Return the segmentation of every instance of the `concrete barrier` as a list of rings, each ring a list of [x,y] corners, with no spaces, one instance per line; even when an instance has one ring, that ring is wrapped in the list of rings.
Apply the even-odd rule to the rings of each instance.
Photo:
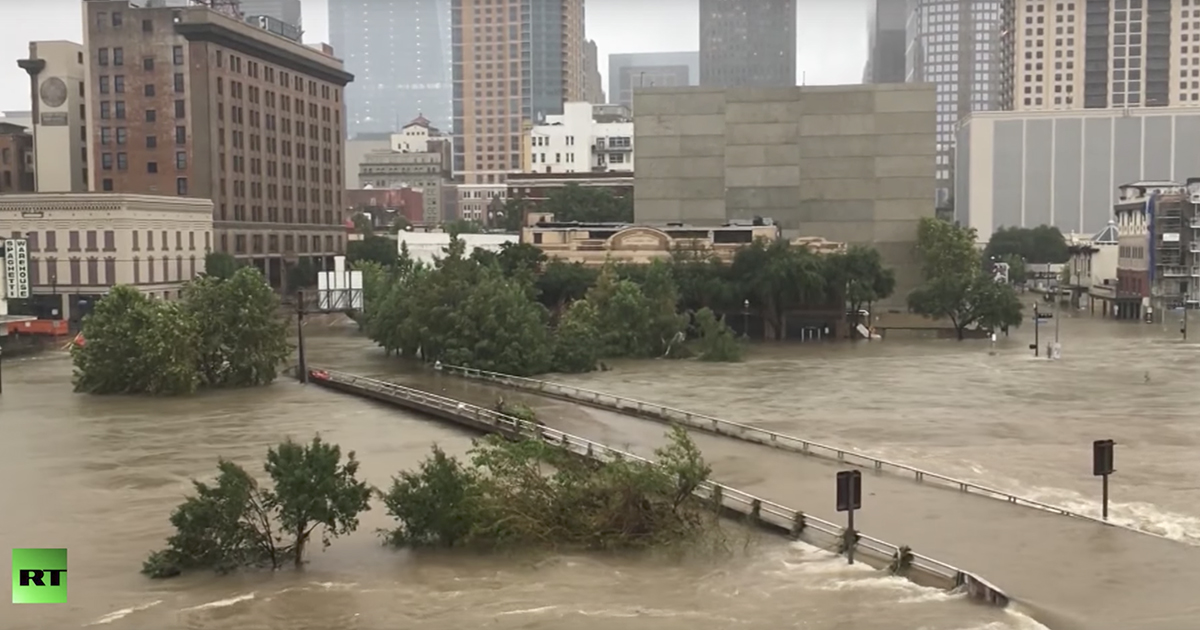
[[[317,368],[310,370],[309,383],[393,405],[440,419],[477,432],[497,434],[512,438],[539,439],[558,445],[578,455],[604,462],[616,459],[650,461],[637,455],[535,423],[432,393],[394,383],[337,371]],[[846,536],[846,528],[711,480],[701,486],[696,493],[698,498],[711,504],[725,515],[738,518],[749,525],[823,548],[835,545]],[[973,599],[1001,607],[1009,605],[1008,596],[985,580],[964,570],[867,535],[857,532],[856,558],[875,568],[888,569],[920,585],[963,592]]]

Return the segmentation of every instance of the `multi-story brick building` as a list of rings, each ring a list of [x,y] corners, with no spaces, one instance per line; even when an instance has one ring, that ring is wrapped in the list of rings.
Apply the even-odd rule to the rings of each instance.
[[[33,138],[23,126],[0,122],[0,193],[30,192],[34,191],[33,150]]]
[[[264,271],[273,286],[282,286],[286,267],[311,257],[319,268],[344,250],[345,233],[341,221],[344,136],[343,89],[352,79],[329,47],[310,48],[202,6],[144,8],[122,0],[91,0],[85,4],[85,48],[88,54],[89,117],[93,163],[90,173],[95,191],[147,194],[163,194],[212,199],[214,207],[214,249],[251,262]]]

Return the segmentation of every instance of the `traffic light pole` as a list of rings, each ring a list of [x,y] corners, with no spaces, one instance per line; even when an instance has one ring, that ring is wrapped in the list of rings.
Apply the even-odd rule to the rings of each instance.
[[[1035,340],[1033,346],[1034,354],[1035,358],[1040,356],[1040,320],[1041,322],[1039,307],[1035,301],[1034,308],[1035,336]]]

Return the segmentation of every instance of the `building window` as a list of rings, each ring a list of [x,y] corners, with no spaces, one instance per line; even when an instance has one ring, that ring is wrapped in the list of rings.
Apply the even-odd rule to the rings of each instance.
[[[150,110],[145,110],[145,122],[156,122],[156,110],[152,109],[148,109]]]
[[[117,163],[117,170],[122,171],[127,170],[128,165],[127,154],[125,153],[117,153],[116,159]]]
[[[69,284],[77,286],[81,284],[81,263],[80,259],[76,257],[69,258]]]
[[[143,32],[153,32],[153,21],[149,19],[142,19],[142,28]]]
[[[188,193],[188,181],[186,177],[180,177],[176,179],[177,187],[177,195],[182,196],[186,196]]]
[[[126,115],[125,102],[123,101],[114,101],[114,117],[117,119],[125,119]]]
[[[102,180],[102,191],[110,192],[114,190],[113,181],[111,178],[106,178]]]
[[[152,162],[147,162],[147,173],[157,173],[158,171],[157,162],[150,161]]]
[[[115,93],[125,93],[125,79],[124,75],[115,75],[113,78],[113,88]]]
[[[174,73],[174,91],[177,93],[184,93],[184,75],[181,73]]]
[[[99,285],[99,276],[98,259],[94,257],[89,257],[87,260],[87,285]]]
[[[110,94],[110,80],[108,76],[101,76],[98,80],[98,86],[100,94]]]
[[[111,119],[111,103],[108,101],[102,101],[100,104],[100,119]]]
[[[176,168],[180,170],[185,170],[187,167],[187,153],[183,151],[177,151],[175,158],[176,164]]]
[[[104,247],[104,251],[115,251],[115,232],[111,230],[106,230],[103,234]]]
[[[107,257],[104,259],[105,275],[105,283],[109,286],[117,284],[116,261],[116,257]]]
[[[113,166],[113,153],[101,153],[101,166],[102,170],[112,170]]]
[[[114,47],[112,50],[112,64],[115,66],[123,66],[123,48],[119,47]]]
[[[184,61],[184,54],[182,46],[173,46],[172,51],[172,57],[174,65],[183,65]]]
[[[147,57],[143,59],[143,69],[146,71],[154,71],[154,57]]]
[[[116,127],[116,144],[120,145],[124,145],[127,143],[127,139],[128,135],[127,128],[123,127]]]
[[[186,127],[182,126],[177,126],[175,129],[175,140],[176,144],[186,144],[187,135],[186,131]]]
[[[109,66],[109,48],[99,48],[97,51],[97,61],[98,65],[103,66]]]
[[[181,100],[176,100],[174,104],[174,110],[176,118],[184,118],[186,115],[185,101]]]
[[[153,135],[150,135],[145,137],[145,144],[146,148],[156,148],[157,144],[157,137]]]
[[[148,84],[144,86],[144,96],[151,97],[155,96],[155,86],[152,84]]]
[[[111,16],[111,22],[113,27],[121,27],[123,23],[123,14],[120,12],[113,12]]]

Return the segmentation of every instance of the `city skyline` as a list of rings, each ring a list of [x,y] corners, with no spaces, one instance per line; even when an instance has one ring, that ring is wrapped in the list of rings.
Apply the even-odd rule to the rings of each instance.
[[[650,5],[629,0],[594,1],[587,3],[587,38],[597,41],[602,85],[609,85],[608,54],[699,50],[698,0],[666,0]],[[797,83],[804,82],[811,85],[859,83],[866,60],[868,2],[864,0],[810,0],[802,3],[797,12]],[[15,5],[6,9],[6,19],[0,25],[0,87],[0,110],[29,110],[28,76],[16,64],[16,60],[28,56],[28,42],[38,40],[57,40],[82,41],[82,27],[79,17],[79,0],[40,0],[36,3]],[[302,0],[305,43],[329,42],[328,0]]]

